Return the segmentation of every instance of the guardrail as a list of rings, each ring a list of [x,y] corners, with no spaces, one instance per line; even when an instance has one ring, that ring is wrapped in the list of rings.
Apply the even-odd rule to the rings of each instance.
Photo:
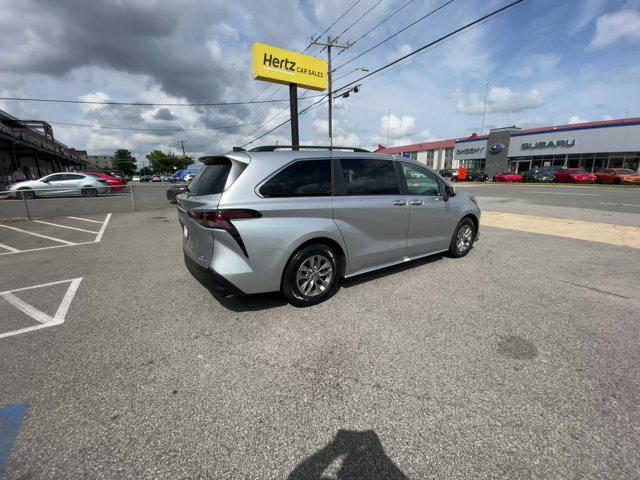
[[[29,219],[82,214],[92,214],[133,211],[167,207],[172,205],[165,192],[174,184],[168,183],[134,183],[130,182],[121,189],[115,190],[92,197],[83,197],[77,189],[46,189],[30,190],[29,194],[35,192],[35,197],[28,195],[20,195],[19,191],[6,190],[0,191],[0,220],[19,218],[25,218]]]

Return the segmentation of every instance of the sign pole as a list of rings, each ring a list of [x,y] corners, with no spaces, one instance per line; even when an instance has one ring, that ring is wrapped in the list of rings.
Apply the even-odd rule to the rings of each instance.
[[[298,114],[298,107],[297,88],[297,84],[293,83],[289,83],[290,109],[291,137],[291,139],[293,150],[298,150],[299,144],[299,137]]]

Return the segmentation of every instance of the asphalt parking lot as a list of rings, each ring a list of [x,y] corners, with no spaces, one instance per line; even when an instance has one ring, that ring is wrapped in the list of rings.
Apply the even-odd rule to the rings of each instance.
[[[481,227],[481,239],[465,259],[439,256],[351,279],[326,303],[304,309],[293,308],[278,294],[220,298],[203,288],[187,271],[182,259],[180,231],[174,206],[134,212],[103,208],[75,215],[59,205],[41,223],[15,222],[0,228],[0,446],[9,445],[11,455],[0,456],[6,479],[145,478],[335,478],[341,464],[355,478],[637,478],[640,468],[640,307],[638,301],[640,251],[631,240],[617,243],[599,233],[609,225],[633,236],[640,225],[640,188],[481,185],[462,187],[478,196],[482,209],[510,222],[509,214],[535,216],[542,232],[547,218],[590,223],[596,226],[578,239],[556,230],[543,233],[519,230],[509,223]]]

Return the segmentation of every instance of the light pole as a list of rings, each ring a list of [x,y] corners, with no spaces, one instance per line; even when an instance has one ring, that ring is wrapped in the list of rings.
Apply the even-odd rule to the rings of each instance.
[[[482,118],[482,123],[480,133],[482,135],[484,131],[485,118],[487,102],[488,90],[490,82],[486,80],[485,85],[485,91],[484,102]]]

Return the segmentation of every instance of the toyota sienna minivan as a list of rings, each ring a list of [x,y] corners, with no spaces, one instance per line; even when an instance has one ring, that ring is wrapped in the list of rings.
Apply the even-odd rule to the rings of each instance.
[[[316,304],[328,298],[337,288],[341,279],[442,252],[458,258],[467,255],[478,235],[480,211],[474,197],[457,191],[435,172],[412,160],[391,155],[371,153],[358,148],[298,147],[268,146],[200,158],[204,165],[185,192],[177,197],[185,261],[191,273],[203,283],[223,294],[281,291],[293,305],[304,306]]]

